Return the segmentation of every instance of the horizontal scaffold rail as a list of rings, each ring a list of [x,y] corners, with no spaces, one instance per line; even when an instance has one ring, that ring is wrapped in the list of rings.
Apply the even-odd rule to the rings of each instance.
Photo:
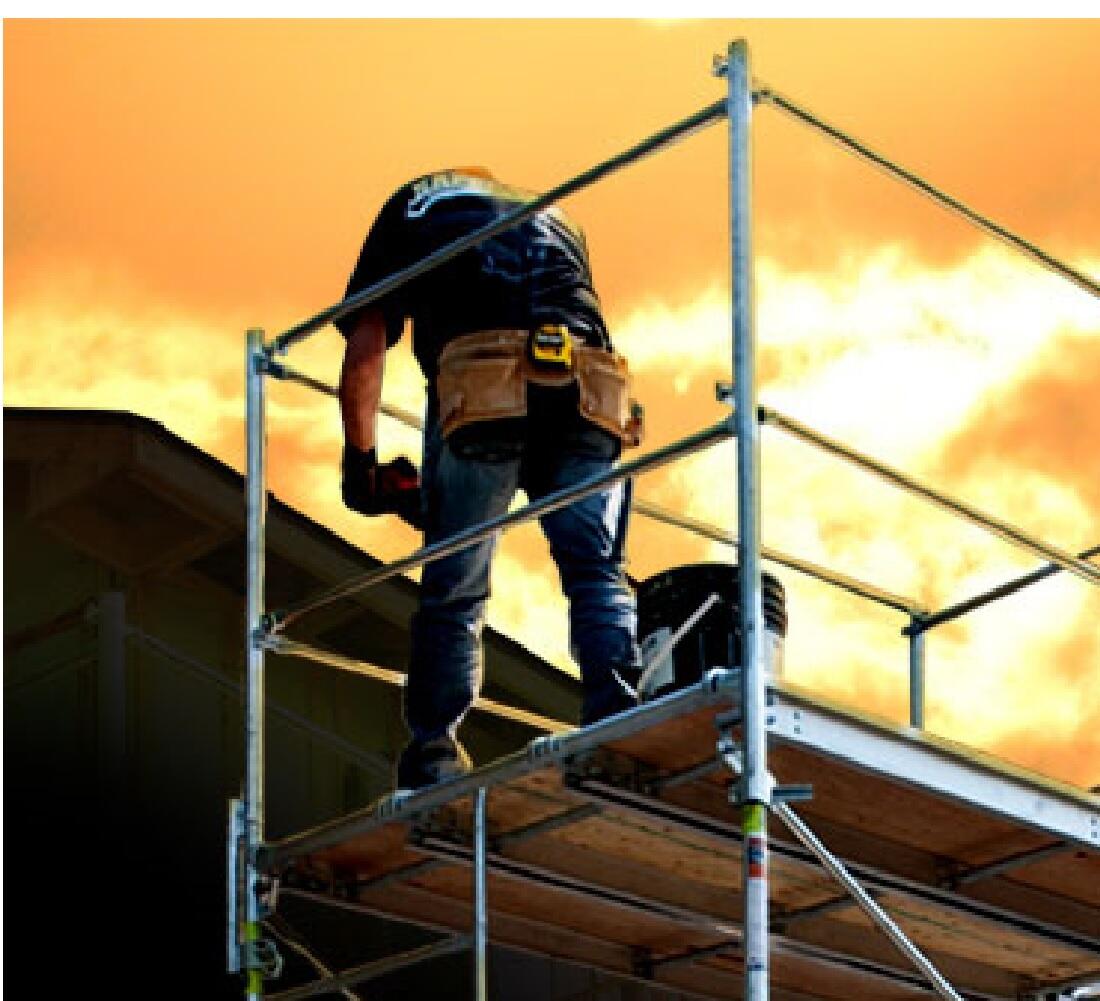
[[[999,599],[1009,596],[1066,568],[1062,563],[1054,562],[990,589],[981,594],[934,612],[918,601],[767,546],[762,546],[761,553],[765,559],[838,587],[855,595],[910,615],[914,621],[903,629],[904,635],[917,635]],[[707,523],[677,513],[650,502],[636,499],[632,507],[638,514],[688,531],[701,537],[737,548],[739,544],[734,534]],[[338,388],[279,362],[271,361],[267,363],[267,373],[280,380],[295,383],[334,397],[338,395]],[[380,409],[384,414],[413,429],[422,430],[422,421],[407,410],[382,401]],[[762,417],[785,421],[784,429],[793,433],[794,420],[762,407]],[[1076,560],[1085,561],[1100,554],[1100,545],[1077,553]],[[813,443],[821,445],[825,438],[802,424],[798,427],[817,436]],[[877,460],[861,459],[860,464]],[[854,451],[849,461],[856,461]],[[892,470],[893,475],[904,476]]]
[[[339,992],[350,998],[358,998],[356,994],[347,994],[347,988],[441,957],[468,950],[473,938],[467,935],[454,935],[433,943],[393,956],[371,961],[341,972],[324,975],[322,980],[272,995],[269,1001],[304,1001],[309,998]],[[289,943],[300,954],[304,953],[300,945]],[[316,962],[311,956],[305,955],[309,961]]]
[[[571,486],[548,495],[517,510],[462,531],[447,539],[420,548],[408,556],[329,589],[309,600],[265,616],[265,628],[272,632],[281,630],[304,614],[359,592],[406,571],[458,552],[503,530],[537,518],[599,492],[636,474],[658,468],[678,458],[704,449],[733,436],[732,420],[727,418],[708,428]]]
[[[569,756],[578,755],[635,732],[643,725],[655,725],[735,697],[740,672],[715,668],[692,688],[676,691],[639,707],[582,728],[536,738],[525,747],[467,775],[428,787],[411,795],[395,794],[385,797],[374,807],[265,845],[261,853],[264,867],[274,871],[296,858],[313,853],[374,829],[394,819],[407,819],[425,815],[440,807],[473,795],[477,789],[519,777]]]
[[[914,599],[892,593],[875,585],[829,569],[813,562],[783,552],[772,547],[762,546],[761,553],[765,559],[837,587],[856,595],[915,617],[931,615],[931,610]],[[690,532],[705,539],[738,548],[739,542],[734,534],[707,523],[684,516],[653,503],[635,498],[631,509],[640,515]],[[301,385],[326,395],[337,397],[339,388],[279,362],[270,360],[266,367],[269,374],[281,380]],[[379,408],[383,414],[415,430],[423,430],[423,421],[408,411],[382,401]]]
[[[1013,579],[972,597],[944,608],[922,618],[915,618],[913,622],[902,631],[906,635],[917,635],[943,623],[951,621],[1001,598],[1007,597],[1062,571],[1064,567],[1054,563],[1049,563],[1042,567]],[[1100,544],[1079,552],[1076,557],[1080,560],[1088,560],[1100,554]]]
[[[264,648],[277,655],[300,658],[372,679],[397,687],[404,687],[407,678],[404,673],[376,665],[281,636],[267,636],[262,642]],[[571,724],[536,713],[494,701],[479,695],[473,704],[472,709],[551,733],[564,732],[574,728]]]
[[[861,580],[840,573],[807,560],[784,553],[772,547],[761,545],[761,556],[765,559],[837,587],[855,595],[915,617],[925,616],[930,609],[913,599],[898,595]],[[642,515],[685,530],[704,538],[739,549],[739,542],[735,534],[707,523],[686,517],[647,501],[635,500],[631,509]]]
[[[909,475],[861,453],[771,408],[760,407],[761,421],[776,427],[804,441],[875,474],[898,487],[915,494],[966,520],[985,528],[1005,541],[1048,560],[1093,584],[1100,585],[1100,567],[1076,557],[968,504],[921,483]]]
[[[269,347],[269,353],[282,353],[329,323],[344,317],[487,240],[518,225],[558,201],[591,185],[612,173],[726,118],[727,105],[725,100],[720,100],[645,139],[634,146],[600,163],[527,202],[497,220],[445,246],[407,268],[392,275],[324,310],[276,337]]]
[[[762,87],[754,92],[755,102],[769,105],[828,136],[849,151],[873,164],[947,209],[956,213],[979,229],[1020,251],[1043,266],[1096,297],[1100,297],[1100,284],[1094,279],[1050,254],[1041,248],[975,210],[914,173],[872,149],[848,133],[826,122],[816,115],[768,87]]]

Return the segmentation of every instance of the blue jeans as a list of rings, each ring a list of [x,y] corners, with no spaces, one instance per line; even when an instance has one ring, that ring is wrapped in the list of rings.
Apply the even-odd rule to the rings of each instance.
[[[532,430],[525,425],[492,451],[491,460],[460,454],[442,438],[435,415],[430,407],[425,426],[422,478],[426,522],[425,541],[430,544],[506,512],[518,487],[533,501],[612,467],[619,445],[608,434],[578,418]],[[621,484],[539,518],[569,604],[570,649],[580,668],[587,706],[612,703],[621,689],[620,675],[638,667],[636,602],[622,570],[623,550],[630,495],[629,482]],[[416,744],[454,733],[479,691],[482,672],[481,634],[490,585],[490,569],[497,536],[424,566],[419,609],[412,622],[410,662],[405,697],[405,717]]]

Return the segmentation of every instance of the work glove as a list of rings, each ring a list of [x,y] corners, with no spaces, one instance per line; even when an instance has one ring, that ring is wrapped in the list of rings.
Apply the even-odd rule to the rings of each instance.
[[[423,529],[420,495],[420,479],[417,469],[407,457],[402,456],[383,464],[378,463],[375,448],[364,451],[347,442],[343,453],[341,490],[343,501],[348,508],[368,516],[395,513],[414,528]]]

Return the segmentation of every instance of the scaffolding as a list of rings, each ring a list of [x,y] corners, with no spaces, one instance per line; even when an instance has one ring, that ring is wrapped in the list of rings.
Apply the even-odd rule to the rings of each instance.
[[[1087,896],[1056,916],[1026,893],[1005,905],[952,897],[957,888],[1029,866],[1065,887],[1079,876],[1065,860],[1083,858],[1093,874],[1100,859],[1100,801],[1078,790],[1030,778],[924,733],[924,638],[927,631],[1063,570],[1100,585],[1099,547],[1071,554],[757,402],[751,202],[751,130],[754,105],[770,106],[811,127],[1093,295],[1100,296],[1099,283],[980,214],[787,98],[752,81],[747,43],[738,39],[715,65],[715,75],[727,82],[727,96],[267,342],[262,330],[249,330],[246,345],[247,448],[246,767],[243,797],[229,804],[227,969],[245,975],[248,1001],[258,1001],[282,964],[271,934],[314,964],[322,980],[276,995],[287,1001],[351,985],[435,956],[471,949],[476,1001],[487,1001],[490,874],[556,895],[572,895],[598,918],[606,909],[682,930],[668,955],[641,949],[631,974],[712,998],[732,991],[728,969],[678,981],[675,971],[714,961],[736,948],[743,998],[810,997],[772,986],[772,956],[784,971],[845,967],[884,998],[934,993],[958,1001],[961,994],[885,908],[890,901],[908,902],[907,928],[922,927],[912,911],[950,916],[963,936],[990,922],[1023,942],[1053,942],[1061,958],[1049,976],[1031,977],[1046,990],[1066,990],[1100,976],[1099,902]],[[720,121],[728,121],[732,308],[732,383],[718,388],[732,415],[687,437],[281,610],[265,610],[266,378],[292,381],[333,396],[337,389],[279,361],[288,350],[317,331],[579,190]],[[641,514],[737,549],[740,568],[741,667],[712,669],[699,683],[582,730],[482,698],[478,707],[547,731],[524,750],[466,776],[412,794],[388,796],[367,810],[272,844],[264,831],[264,667],[266,652],[295,656],[399,684],[394,673],[292,640],[284,632],[295,620],[321,607],[630,478],[732,438],[736,438],[737,533],[642,502],[634,507]],[[760,544],[760,435],[765,423],[864,469],[1046,561],[1041,568],[941,610]],[[765,678],[760,561],[768,559],[905,615],[909,643],[910,729],[892,729]],[[833,773],[852,783],[875,781],[908,810],[945,813],[945,802],[989,819],[991,835],[1018,847],[998,857],[954,862],[948,880],[933,888],[878,862],[840,860],[790,805],[813,796],[804,776],[829,784]],[[740,854],[740,909],[733,923],[665,895],[649,896],[517,857],[504,849],[593,823],[607,810],[638,816],[650,827],[635,836],[640,859],[670,850],[661,832],[680,831],[697,850]],[[445,933],[436,945],[334,974],[274,917],[276,891],[410,920]],[[800,922],[843,911],[853,903],[919,971],[917,978],[883,962],[798,940],[789,931]],[[472,869],[471,928],[465,933],[397,885],[448,866]],[[598,950],[574,943],[565,929],[556,953],[599,966]],[[502,941],[538,952],[527,930],[501,915]],[[770,915],[769,894],[807,892],[811,902]],[[740,811],[736,826],[700,804],[717,792]],[[847,891],[838,898],[806,874],[816,862]],[[415,428],[419,419],[384,403],[382,412]],[[995,989],[970,986],[966,997],[1004,997]],[[778,839],[771,818],[785,826],[789,840]],[[506,804],[490,811],[490,790]],[[694,799],[676,795],[698,783]],[[794,780],[777,785],[779,769]],[[734,776],[728,794],[721,773]]]

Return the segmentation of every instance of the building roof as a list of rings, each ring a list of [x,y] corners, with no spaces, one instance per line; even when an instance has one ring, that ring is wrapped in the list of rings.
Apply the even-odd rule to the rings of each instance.
[[[125,575],[176,574],[212,583],[240,601],[244,594],[245,536],[244,477],[233,468],[149,418],[123,411],[4,407],[5,505],[17,504],[27,516],[83,552]],[[381,561],[272,495],[267,516],[267,608],[283,607],[381,566]],[[407,647],[407,624],[416,606],[418,585],[401,575],[307,617],[292,632],[302,640],[396,670],[404,670]],[[579,697],[579,683],[506,635],[485,629],[487,696],[560,719],[574,718]]]

